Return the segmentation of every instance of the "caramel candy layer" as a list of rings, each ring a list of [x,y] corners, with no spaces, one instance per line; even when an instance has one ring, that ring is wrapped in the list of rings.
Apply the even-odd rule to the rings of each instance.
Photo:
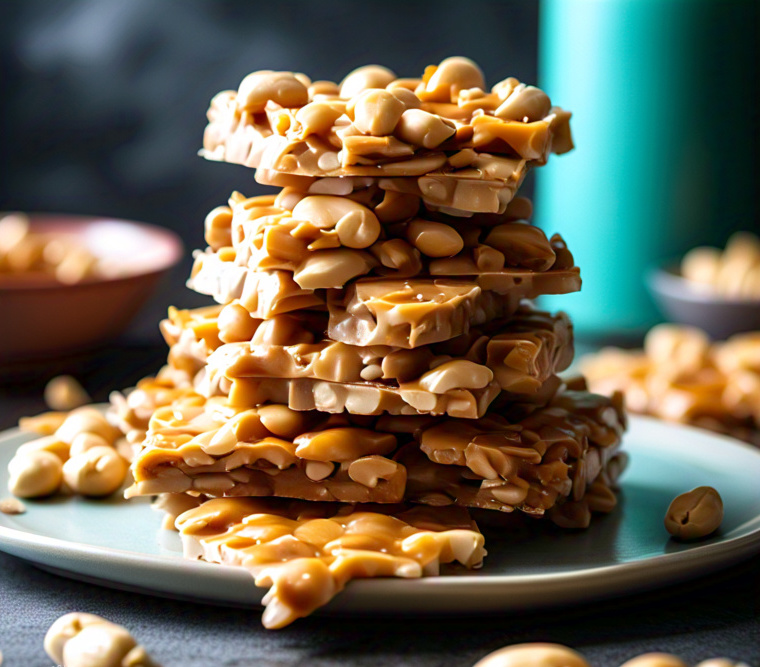
[[[479,567],[485,555],[484,538],[468,515],[448,508],[394,508],[393,514],[376,506],[340,506],[331,504],[238,498],[210,500],[180,515],[176,521],[186,558],[245,567],[254,577],[257,586],[270,589],[262,600],[265,608],[261,621],[266,628],[280,628],[326,604],[352,579],[381,576],[416,578],[425,575],[438,575],[442,564],[456,562],[468,568]]]
[[[572,359],[572,336],[569,321],[563,313],[556,317],[523,306],[510,320],[497,321],[458,337],[429,347],[407,350],[385,346],[358,347],[324,339],[318,342],[283,345],[251,343],[233,343],[221,346],[208,360],[204,394],[229,393],[236,405],[250,407],[266,402],[282,402],[297,410],[348,411],[355,414],[378,414],[383,411],[398,414],[430,413],[467,418],[481,417],[500,389],[516,394],[538,395],[545,382],[568,366]]]
[[[420,387],[415,382],[412,388],[396,387],[365,381],[355,383],[327,381],[309,378],[239,378],[230,381],[229,398],[231,405],[246,407],[267,402],[282,403],[297,411],[316,410],[329,413],[341,413],[345,411],[354,415],[379,415],[385,413],[393,415],[445,415],[472,420],[484,415],[492,403],[500,394],[500,389],[493,380],[481,387],[464,389],[458,388],[436,393]]]
[[[551,152],[562,153],[573,148],[569,128],[570,114],[552,105],[546,93],[511,78],[498,83],[487,93],[484,78],[477,65],[465,59],[449,58],[436,67],[428,67],[421,80],[399,80],[391,73],[388,79],[353,84],[349,82],[364,78],[365,67],[353,73],[339,86],[318,89],[303,84],[297,95],[281,95],[284,80],[295,90],[299,81],[308,82],[305,76],[284,72],[256,72],[245,77],[238,90],[221,92],[211,101],[202,155],[209,159],[231,162],[257,168],[260,172],[320,178],[331,177],[386,178],[440,176],[464,180],[494,179],[491,161],[504,156],[522,161],[526,167],[543,164]]]
[[[180,402],[154,411],[144,448],[131,466],[135,482],[127,496],[186,492],[209,496],[277,496],[349,502],[398,502],[405,498],[428,504],[455,503],[510,511],[515,508],[533,514],[543,513],[560,499],[579,500],[618,448],[625,420],[619,402],[582,391],[560,391],[546,407],[513,404],[480,420],[384,415],[378,418],[294,411],[283,405],[271,404],[241,411],[222,398],[207,400],[203,405]],[[423,473],[444,465],[452,470],[430,473],[446,480],[467,479],[467,484],[444,497],[440,487],[407,486],[407,464],[420,468],[417,452],[434,466],[424,466]]]
[[[218,303],[225,304],[237,299],[252,316],[266,319],[278,314],[304,309],[317,308],[324,308],[324,300],[311,289],[304,289],[294,282],[292,272],[279,270],[256,272],[223,259],[216,253],[195,251],[195,260],[190,279],[186,282],[189,288],[201,294],[212,296]]]
[[[366,428],[360,418],[318,413],[298,413],[282,405],[269,405],[241,411],[227,405],[226,401],[211,399],[204,405],[177,404],[155,410],[142,450],[131,466],[135,483],[126,492],[127,496],[190,492],[212,496],[273,496],[299,498],[316,501],[367,502],[394,503],[403,500],[406,476],[404,468],[387,457],[398,448],[395,435]]]
[[[255,170],[255,180],[262,185],[290,188],[309,194],[347,195],[374,187],[387,192],[416,196],[430,211],[441,211],[459,217],[480,213],[501,214],[508,212],[518,190],[529,170],[529,165],[525,160],[491,155],[479,155],[469,170],[453,170],[445,167],[421,176],[383,177],[379,178],[365,177],[318,178],[284,173],[261,168]]]
[[[516,509],[528,514],[540,516],[559,503],[583,501],[591,486],[609,466],[607,482],[615,481],[621,466],[619,448],[625,421],[620,394],[612,399],[582,391],[565,391],[557,395],[548,406],[534,410],[521,420],[515,421],[497,414],[475,421],[458,420],[438,423],[423,430],[416,438],[420,444],[405,445],[394,458],[406,467],[408,475],[406,498],[414,502],[441,505],[453,504],[505,511]],[[592,493],[604,493],[597,487]]]
[[[386,345],[410,349],[451,339],[469,332],[471,328],[498,318],[508,317],[516,312],[522,299],[531,299],[543,294],[562,294],[580,290],[580,277],[577,269],[536,272],[525,270],[504,270],[500,272],[484,273],[473,280],[431,279],[390,280],[384,279],[363,279],[353,283],[344,291],[330,291],[327,296],[329,314],[328,336],[333,340],[357,346]]]
[[[518,483],[502,480],[484,480],[474,477],[469,469],[463,467],[437,464],[431,461],[415,445],[406,445],[396,457],[407,469],[406,499],[410,502],[440,507],[454,505],[509,513],[516,509],[529,516],[547,518],[562,528],[585,528],[589,526],[592,512],[608,513],[616,506],[617,500],[612,489],[611,471],[616,471],[625,466],[625,457],[613,448],[603,449],[592,446],[588,449],[594,461],[604,461],[596,479],[591,479],[589,473],[577,465],[570,465],[566,474],[562,470],[558,478],[541,479],[553,472],[549,464],[532,472]],[[569,494],[576,480],[586,488],[585,494],[576,500]]]
[[[460,280],[430,277],[403,279],[363,278],[350,283],[346,288],[314,292],[300,288],[292,279],[292,274],[282,270],[259,272],[219,260],[215,253],[201,253],[196,256],[196,265],[188,285],[197,292],[210,295],[221,304],[237,302],[254,318],[269,319],[277,315],[303,309],[327,309],[330,315],[327,335],[335,341],[359,346],[380,345],[409,348],[447,340],[468,332],[470,328],[500,317],[508,317],[516,311],[522,299],[531,299],[544,294],[562,294],[579,291],[581,283],[579,270],[575,268],[538,272],[525,269],[503,269]]]
[[[227,262],[256,271],[290,271],[297,285],[304,289],[325,289],[342,287],[351,279],[368,274],[404,278],[420,275],[469,276],[511,268],[522,268],[538,271],[573,268],[573,259],[559,236],[548,239],[542,230],[512,216],[519,212],[531,214],[530,202],[516,206],[501,219],[483,215],[463,219],[421,210],[417,196],[387,194],[382,198],[374,191],[352,197],[311,195],[283,190],[277,197],[267,196],[248,198],[234,192],[227,206],[217,207],[206,218],[206,239],[216,261]],[[212,261],[208,250],[197,262]]]
[[[169,317],[161,323],[161,329],[170,348],[169,365],[177,373],[184,372],[187,383],[202,369],[207,369],[213,385],[221,383],[213,378],[308,378],[342,383],[368,381],[411,390],[418,389],[439,393],[455,388],[480,388],[473,384],[473,375],[484,376],[490,372],[501,389],[518,394],[535,394],[551,376],[566,369],[573,357],[572,327],[565,313],[554,315],[522,305],[510,319],[492,321],[455,338],[412,351],[386,346],[360,347],[332,341],[323,337],[327,326],[327,313],[304,312],[278,315],[269,320],[254,319],[237,303],[223,308],[217,306],[188,310],[169,309]],[[470,382],[463,384],[458,376],[468,376]]]

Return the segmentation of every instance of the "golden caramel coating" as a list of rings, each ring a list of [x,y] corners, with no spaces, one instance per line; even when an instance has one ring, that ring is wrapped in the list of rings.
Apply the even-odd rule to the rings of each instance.
[[[209,159],[231,162],[257,168],[257,176],[274,185],[297,185],[293,177],[312,179],[335,178],[411,179],[423,198],[448,209],[501,211],[518,187],[528,167],[545,163],[550,153],[563,153],[573,148],[569,128],[570,114],[552,105],[546,93],[510,78],[496,84],[489,93],[478,65],[465,58],[454,57],[427,68],[421,80],[396,79],[390,70],[373,65],[352,72],[339,87],[323,81],[319,87],[302,85],[298,75],[284,72],[256,72],[246,76],[237,92],[226,91],[214,97],[209,110],[202,154]],[[492,184],[493,201],[478,201],[476,182]],[[471,151],[471,159],[449,162],[448,155]],[[513,160],[512,175],[500,173],[503,159]],[[401,183],[379,183],[386,190],[405,186]]]
[[[627,407],[634,412],[650,414],[666,420],[691,424],[731,435],[760,445],[760,337],[757,333],[737,334],[726,341],[711,343],[701,330],[675,325],[659,325],[648,333],[643,350],[626,351],[613,348],[607,348],[582,360],[581,367],[593,390],[602,393],[618,390],[625,394]]]
[[[181,536],[186,557],[245,567],[255,579],[257,586],[270,588],[263,600],[265,608],[261,622],[268,628],[280,628],[326,604],[352,579],[381,576],[414,577],[439,574],[440,564],[456,562],[468,568],[479,567],[485,554],[483,537],[469,517],[446,509],[400,508],[392,515],[373,507],[345,507],[315,503],[288,503],[239,498],[210,500],[178,516],[176,524]]]
[[[333,340],[357,346],[385,345],[411,349],[448,340],[467,333],[472,328],[498,318],[508,317],[516,312],[522,299],[534,298],[540,294],[560,294],[576,291],[580,288],[580,278],[576,270],[561,270],[538,273],[522,270],[504,270],[500,272],[482,273],[473,280],[435,279],[399,280],[377,279],[362,279],[351,284],[346,290],[329,292],[327,305],[329,313],[328,336]]]

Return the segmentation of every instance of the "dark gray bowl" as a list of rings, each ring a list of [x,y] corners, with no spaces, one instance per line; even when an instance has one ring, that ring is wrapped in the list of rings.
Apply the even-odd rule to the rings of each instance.
[[[760,330],[760,299],[732,299],[707,293],[695,288],[691,282],[681,277],[672,263],[662,268],[654,269],[648,273],[646,282],[655,301],[664,315],[672,322],[699,327],[714,339],[724,339],[736,333]]]

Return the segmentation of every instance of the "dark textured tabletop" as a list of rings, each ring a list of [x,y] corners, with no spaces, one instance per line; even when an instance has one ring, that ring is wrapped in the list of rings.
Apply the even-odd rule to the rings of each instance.
[[[315,615],[277,632],[262,629],[258,611],[186,603],[99,587],[48,574],[23,561],[0,553],[0,648],[9,667],[51,667],[42,647],[43,634],[58,616],[73,610],[97,613],[128,628],[165,667],[333,665],[360,666],[406,665],[467,667],[485,654],[506,644],[530,641],[553,641],[576,647],[596,667],[615,667],[639,653],[656,650],[676,653],[691,664],[710,657],[727,656],[760,667],[760,558],[692,582],[641,595],[543,612],[492,614],[485,616],[396,617]],[[5,371],[0,383],[0,428],[12,427],[19,416],[44,410],[41,394],[45,378],[61,372],[74,371],[97,401],[106,400],[109,389],[125,387],[158,368],[167,351],[159,344],[124,343],[111,350],[103,350],[56,363]]]

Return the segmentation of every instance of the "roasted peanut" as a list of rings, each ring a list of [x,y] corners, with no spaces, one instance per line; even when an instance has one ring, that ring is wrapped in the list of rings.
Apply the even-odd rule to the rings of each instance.
[[[68,415],[65,411],[63,412],[46,412],[30,417],[24,417],[19,420],[19,430],[37,433],[45,436],[54,434],[56,430],[60,427]]]
[[[713,658],[702,661],[695,666],[698,667],[750,667],[746,663],[737,661],[729,658]]]
[[[218,250],[223,247],[232,245],[231,227],[233,215],[230,206],[220,206],[215,208],[207,214],[204,222],[205,236],[206,243],[214,250]]]
[[[94,433],[84,432],[77,435],[72,441],[69,450],[69,457],[73,457],[95,447],[111,447],[112,445],[103,437]]]
[[[22,444],[17,450],[16,455],[25,454],[35,451],[46,451],[55,455],[63,462],[69,458],[70,452],[70,444],[60,439],[54,435],[42,437]]]
[[[459,151],[456,153],[448,157],[448,163],[457,170],[471,165],[477,158],[477,154],[472,148],[468,148]]]
[[[446,257],[455,255],[463,249],[464,243],[462,238],[454,228],[442,223],[419,219],[415,219],[409,222],[406,229],[406,236],[410,243],[422,253],[430,257]]]
[[[506,120],[532,122],[542,119],[549,113],[551,106],[550,100],[546,93],[536,87],[519,84],[494,112],[496,117]]]
[[[665,526],[669,533],[675,537],[684,540],[698,539],[711,534],[720,526],[723,518],[723,504],[720,495],[713,487],[703,486],[678,496],[671,503],[665,518]]]
[[[710,247],[698,247],[691,250],[685,254],[681,262],[681,275],[688,280],[707,286],[711,286],[716,283],[721,261],[721,253],[719,249]]]
[[[308,89],[309,99],[312,100],[318,95],[325,96],[338,96],[340,92],[340,87],[335,82],[323,80],[312,82]]]
[[[402,87],[397,87],[390,91],[396,99],[397,98],[403,104],[405,109],[413,109],[421,107],[421,100],[416,96],[412,90]]]
[[[371,257],[359,251],[342,248],[321,250],[312,253],[302,262],[294,272],[293,279],[299,286],[305,289],[319,289],[340,288],[353,278],[368,273],[372,267]]]
[[[353,427],[338,427],[301,435],[292,441],[297,445],[296,454],[301,458],[309,460],[338,462],[351,461],[361,457],[375,454],[384,455],[393,451],[396,447],[396,439],[394,435]]]
[[[396,75],[389,69],[378,65],[368,65],[356,69],[349,73],[340,84],[340,97],[344,99],[349,99],[368,89],[375,88],[384,88],[390,83],[396,79]]]
[[[89,496],[104,496],[109,495],[118,489],[124,481],[127,471],[127,464],[112,447],[93,447],[67,460],[63,467],[63,476],[66,483],[74,492]]]
[[[503,253],[506,266],[519,266],[538,271],[548,270],[556,262],[556,255],[544,233],[540,228],[521,222],[509,222],[494,227],[486,237],[484,243]]]
[[[514,77],[509,77],[497,83],[491,88],[491,92],[496,94],[501,101],[505,100],[520,83],[519,80]]]
[[[625,662],[621,667],[689,667],[686,663],[676,656],[671,654],[656,652],[652,652],[637,656]]]
[[[407,109],[403,113],[394,130],[394,135],[406,143],[430,149],[436,148],[455,134],[456,130],[453,123],[436,115],[420,109]]]
[[[373,244],[378,238],[380,231],[380,226],[375,216],[365,216],[348,214],[339,220],[336,224],[335,229],[341,244],[349,248],[360,249],[367,248]]]
[[[348,475],[352,480],[369,488],[375,488],[381,479],[387,479],[396,474],[400,467],[396,462],[381,456],[367,456],[355,460],[349,464],[348,471]]]
[[[474,667],[589,667],[588,663],[579,653],[563,645],[544,643],[529,643],[509,646],[498,650],[486,656],[476,663]]]
[[[44,639],[44,648],[49,657],[57,664],[63,664],[63,650],[66,643],[82,631],[87,626],[101,624],[112,624],[98,615],[78,612],[72,612],[59,617],[49,628]]]
[[[422,269],[422,265],[420,253],[418,250],[402,239],[391,239],[372,246],[372,254],[378,259],[383,266],[394,271],[400,276],[412,276],[418,274]]]
[[[304,413],[290,409],[287,405],[271,404],[258,407],[258,414],[262,424],[268,431],[277,436],[284,438],[291,439],[304,432],[306,425],[306,418]]]
[[[32,498],[45,496],[56,492],[60,487],[62,480],[62,461],[54,454],[44,450],[39,450],[18,454],[9,462],[8,467],[9,478],[8,485],[10,492],[21,498]]]
[[[352,200],[342,197],[325,195],[307,196],[297,203],[293,210],[292,215],[295,220],[302,220],[310,223],[320,229],[328,229],[335,228],[343,245],[354,248],[367,247],[373,243],[379,236],[381,228],[378,218],[369,208]]]
[[[71,443],[78,434],[84,432],[94,433],[101,436],[106,439],[109,443],[114,441],[119,435],[119,431],[107,421],[103,415],[95,408],[86,406],[72,411],[67,417],[63,423],[55,433],[56,437],[65,442]]]
[[[312,134],[325,135],[329,133],[336,121],[345,111],[345,104],[335,101],[317,101],[308,104],[299,109],[295,116],[296,120],[301,124],[301,138],[305,138]]]
[[[225,306],[220,312],[218,318],[219,337],[221,341],[227,343],[248,341],[252,339],[257,330],[259,322],[250,316],[247,310],[238,303],[234,302]]]
[[[498,271],[505,267],[506,258],[503,253],[496,249],[486,245],[478,245],[473,251],[473,258],[479,270],[483,272],[494,271]]]
[[[429,365],[433,358],[433,354],[429,347],[423,347],[412,350],[395,350],[389,353],[383,358],[382,365],[382,375],[383,379],[395,379],[399,382],[408,382],[418,378],[429,369]]]
[[[460,91],[472,88],[485,89],[485,81],[482,71],[472,60],[462,57],[450,57],[443,60],[436,68],[424,86],[424,99],[428,101],[447,102],[453,102],[457,100]]]
[[[332,462],[314,461],[307,461],[304,468],[306,476],[313,481],[321,481],[327,478],[333,473],[335,466]]]
[[[251,340],[256,345],[290,345],[313,342],[313,335],[302,327],[293,317],[287,314],[282,314],[270,319],[262,321]]]
[[[749,232],[738,232],[732,235],[723,251],[710,247],[702,247],[694,248],[685,255],[681,263],[681,273],[684,278],[717,294],[734,299],[756,298],[760,296],[760,238]]]
[[[359,94],[354,103],[353,108],[354,117],[353,124],[362,133],[374,136],[386,136],[392,133],[405,109],[405,105],[394,95],[384,90],[376,89],[369,89]]]
[[[274,203],[275,207],[285,210],[292,211],[297,204],[299,202],[307,195],[301,191],[291,187],[284,187],[277,195]]]
[[[382,202],[375,207],[374,212],[378,219],[383,223],[398,222],[404,221],[410,219],[418,213],[420,206],[420,199],[415,195],[405,194],[392,191],[385,191]]]
[[[44,398],[46,403],[51,410],[66,411],[72,410],[91,402],[91,398],[86,391],[76,379],[69,375],[63,375],[52,378],[47,384],[44,391]]]
[[[141,646],[137,646],[135,640],[127,630],[120,626],[110,623],[96,623],[87,626],[64,644],[62,653],[63,657],[62,662],[67,667],[158,667]]]
[[[423,374],[418,383],[422,388],[435,394],[442,394],[453,389],[479,389],[488,385],[493,379],[493,372],[486,366],[462,359],[450,360]]]
[[[305,106],[308,102],[308,88],[291,72],[278,72],[267,70],[250,73],[242,81],[238,89],[237,102],[239,108],[254,113],[259,113],[263,111],[270,100],[283,107],[290,108]]]

